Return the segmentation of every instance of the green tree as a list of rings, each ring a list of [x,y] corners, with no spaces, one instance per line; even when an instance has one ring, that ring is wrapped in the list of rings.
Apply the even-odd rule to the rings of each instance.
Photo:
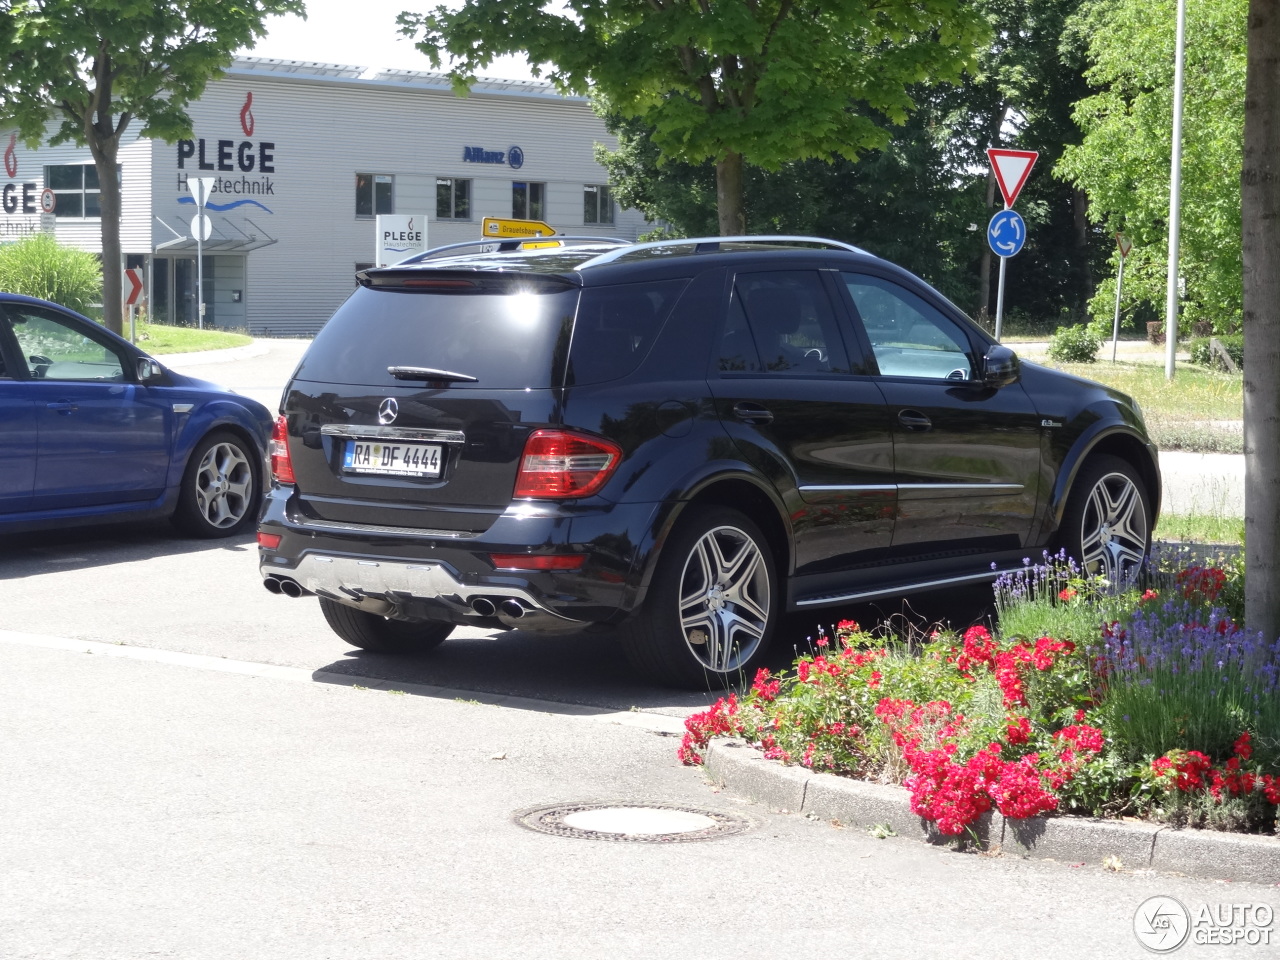
[[[102,282],[101,266],[93,254],[59,244],[55,238],[47,234],[38,234],[0,247],[0,289],[53,301],[83,313],[101,298]]]
[[[567,0],[564,14],[544,9],[545,0],[465,0],[457,10],[442,6],[427,14],[403,13],[399,23],[437,67],[449,58],[457,92],[464,93],[477,72],[499,55],[521,53],[563,91],[601,93],[620,116],[641,120],[650,128],[663,162],[715,163],[719,233],[731,235],[747,231],[742,189],[745,163],[774,171],[789,161],[836,156],[854,160],[865,149],[883,146],[888,138],[873,113],[901,123],[914,106],[908,88],[923,81],[958,79],[982,40],[984,25],[965,0],[849,0],[841,3],[789,0]]]
[[[1090,63],[1086,76],[1099,92],[1076,103],[1075,116],[1085,134],[1082,143],[1066,150],[1056,172],[1090,194],[1089,217],[1129,236],[1135,246],[1125,268],[1127,302],[1164,303],[1166,286],[1176,0],[1088,0],[1071,26],[1086,38]],[[1234,187],[1240,172],[1243,131],[1247,0],[1187,0],[1180,270],[1186,284],[1185,318],[1211,320],[1220,333],[1240,328],[1242,280],[1240,194]],[[1114,285],[1094,298],[1093,314],[1109,317],[1114,307]]]
[[[0,47],[6,67],[0,81],[0,121],[16,125],[24,141],[35,148],[42,142],[88,145],[100,181],[104,324],[118,334],[122,328],[121,190],[117,161],[120,142],[136,117],[141,135],[171,142],[193,135],[186,107],[203,93],[206,85],[232,63],[234,52],[265,34],[265,17],[286,13],[305,14],[302,0],[101,0],[0,0]]]
[[[1274,0],[1251,0],[1248,11],[1247,66],[1242,182],[1243,216],[1243,278],[1244,332],[1248,359],[1244,372],[1246,495],[1246,585],[1245,618],[1248,628],[1272,639],[1280,634],[1280,386],[1276,373],[1280,368],[1280,95],[1280,13]]]

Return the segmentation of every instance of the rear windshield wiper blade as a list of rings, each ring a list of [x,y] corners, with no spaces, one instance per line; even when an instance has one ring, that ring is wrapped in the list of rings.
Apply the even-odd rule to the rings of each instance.
[[[389,366],[387,369],[389,374],[396,379],[406,380],[449,381],[462,382],[478,382],[477,378],[470,375],[433,368],[418,366]]]

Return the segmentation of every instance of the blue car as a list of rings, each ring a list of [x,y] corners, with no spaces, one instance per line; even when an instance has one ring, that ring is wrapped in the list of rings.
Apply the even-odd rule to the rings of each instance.
[[[89,319],[56,304],[18,294],[0,293],[0,533],[145,519],[170,518],[185,534],[205,538],[230,537],[253,529],[262,495],[266,450],[274,419],[262,404],[209,383],[174,373],[133,345]]]

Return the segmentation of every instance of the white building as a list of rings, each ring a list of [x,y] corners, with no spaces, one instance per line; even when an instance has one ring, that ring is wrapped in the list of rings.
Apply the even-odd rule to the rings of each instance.
[[[375,215],[398,214],[424,218],[429,247],[479,238],[484,216],[544,220],[562,233],[633,238],[646,227],[639,212],[617,210],[609,193],[606,170],[593,159],[593,144],[616,145],[585,99],[561,97],[550,85],[532,81],[481,80],[466,98],[455,97],[444,74],[242,58],[190,108],[195,139],[174,144],[134,136],[119,148],[122,189],[122,245],[128,267],[145,267],[151,316],[159,322],[196,324],[196,245],[190,226],[196,207],[187,181],[197,177],[217,180],[206,208],[213,230],[204,247],[205,326],[246,329],[257,336],[314,333],[352,289],[354,271],[375,261]],[[28,151],[9,136],[0,241],[40,228],[39,200],[46,187],[57,200],[52,222],[59,240],[92,252],[101,252],[96,173],[87,149],[65,145]]]

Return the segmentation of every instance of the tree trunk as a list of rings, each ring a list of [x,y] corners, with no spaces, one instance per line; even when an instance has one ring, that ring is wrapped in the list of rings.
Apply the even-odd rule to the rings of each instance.
[[[111,331],[123,335],[123,267],[120,231],[121,215],[121,190],[117,168],[117,139],[113,137],[104,143],[90,142],[100,185],[102,263],[103,275],[103,324]]]
[[[721,236],[742,236],[746,234],[746,227],[743,186],[743,159],[741,154],[731,152],[716,163],[716,172],[718,219],[718,227]]]
[[[982,238],[982,244],[979,271],[979,289],[976,319],[985,325],[990,314],[990,299],[992,264],[993,253],[987,238],[987,222],[979,225]],[[993,148],[999,146],[1001,133],[1009,108],[1002,103],[991,117],[986,133],[986,148]],[[996,178],[993,170],[989,168],[987,178],[985,208],[988,223],[994,213],[996,190]]]
[[[1089,223],[1087,215],[1089,201],[1088,196],[1084,190],[1077,188],[1072,191],[1076,255],[1081,282],[1082,299],[1078,304],[1078,310],[1081,320],[1088,321],[1088,305],[1095,293],[1095,286],[1092,274],[1089,253]]]
[[[990,314],[990,301],[992,250],[987,238],[987,223],[980,223],[979,227],[982,243],[979,271],[979,287],[976,319],[985,326]],[[992,215],[996,186],[994,171],[988,171],[985,209],[988,222]]]
[[[1248,20],[1246,99],[1242,181],[1245,366],[1244,370],[1246,599],[1245,618],[1247,628],[1272,640],[1280,636],[1280,387],[1280,217],[1280,96],[1280,13],[1274,0],[1250,0]]]

